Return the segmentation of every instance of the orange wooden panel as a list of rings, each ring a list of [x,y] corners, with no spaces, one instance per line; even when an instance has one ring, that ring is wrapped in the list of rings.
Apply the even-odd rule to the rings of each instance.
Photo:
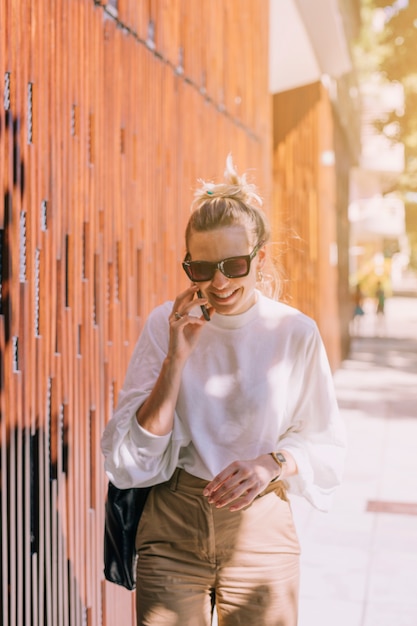
[[[336,206],[338,190],[336,186],[336,176],[334,168],[323,164],[321,158],[323,152],[334,147],[333,129],[334,125],[333,115],[328,95],[321,84],[317,83],[274,96],[273,110],[274,128],[274,201],[273,224],[275,236],[279,242],[284,242],[282,260],[285,273],[284,296],[292,305],[298,307],[317,321],[323,337],[332,367],[337,368],[341,359],[341,333],[339,322],[338,268],[330,262],[331,250],[339,243],[336,225]]]
[[[5,0],[0,7],[0,64],[2,92],[0,116],[0,166],[3,201],[0,205],[1,283],[0,321],[1,375],[1,508],[2,618],[5,626],[35,624],[134,624],[134,595],[103,581],[102,542],[106,485],[99,439],[112,411],[131,351],[150,308],[177,293],[187,282],[180,266],[185,247],[183,237],[194,186],[199,177],[217,177],[222,173],[226,154],[232,152],[240,171],[253,167],[255,180],[267,195],[270,190],[270,101],[267,88],[267,0],[223,1],[119,0],[116,11],[92,0],[57,0],[53,4],[28,0]],[[154,43],[148,42],[152,22]]]

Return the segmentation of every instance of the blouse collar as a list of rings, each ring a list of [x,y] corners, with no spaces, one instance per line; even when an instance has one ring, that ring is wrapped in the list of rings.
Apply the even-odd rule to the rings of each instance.
[[[238,329],[243,327],[259,316],[260,310],[260,303],[261,293],[256,290],[256,301],[249,309],[242,313],[235,315],[223,315],[216,313],[212,316],[211,322],[213,326],[224,329]]]

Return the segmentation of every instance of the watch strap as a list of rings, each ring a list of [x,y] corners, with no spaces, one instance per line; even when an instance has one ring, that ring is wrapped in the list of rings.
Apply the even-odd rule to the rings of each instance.
[[[271,482],[274,482],[280,480],[282,474],[283,468],[283,466],[286,461],[286,460],[283,454],[279,452],[278,453],[274,452],[271,452],[270,454],[280,469],[279,475],[275,477]]]

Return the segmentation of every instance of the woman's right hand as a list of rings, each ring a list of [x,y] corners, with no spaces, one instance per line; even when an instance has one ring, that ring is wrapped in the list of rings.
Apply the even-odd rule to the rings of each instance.
[[[146,430],[158,436],[165,435],[172,431],[176,403],[181,382],[182,368],[197,343],[199,335],[206,321],[202,315],[199,317],[189,314],[194,307],[208,303],[205,298],[195,298],[197,287],[193,285],[177,296],[171,313],[169,317],[170,332],[168,352],[164,360],[157,380],[148,398],[138,410],[136,416],[138,423]]]
[[[197,343],[201,331],[203,327],[207,322],[203,316],[190,315],[190,312],[198,306],[207,305],[207,298],[194,298],[198,289],[198,285],[192,284],[190,287],[178,295],[174,302],[173,308],[169,317],[170,331],[170,338],[168,352],[168,358],[178,359],[185,362]],[[209,313],[215,312],[213,308],[209,308]]]

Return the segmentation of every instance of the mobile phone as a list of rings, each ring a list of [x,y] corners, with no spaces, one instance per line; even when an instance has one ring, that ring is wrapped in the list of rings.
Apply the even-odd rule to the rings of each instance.
[[[210,316],[206,306],[202,305],[200,307],[203,315],[206,321],[210,321]],[[200,298],[204,297],[200,289],[197,292],[198,297]]]

